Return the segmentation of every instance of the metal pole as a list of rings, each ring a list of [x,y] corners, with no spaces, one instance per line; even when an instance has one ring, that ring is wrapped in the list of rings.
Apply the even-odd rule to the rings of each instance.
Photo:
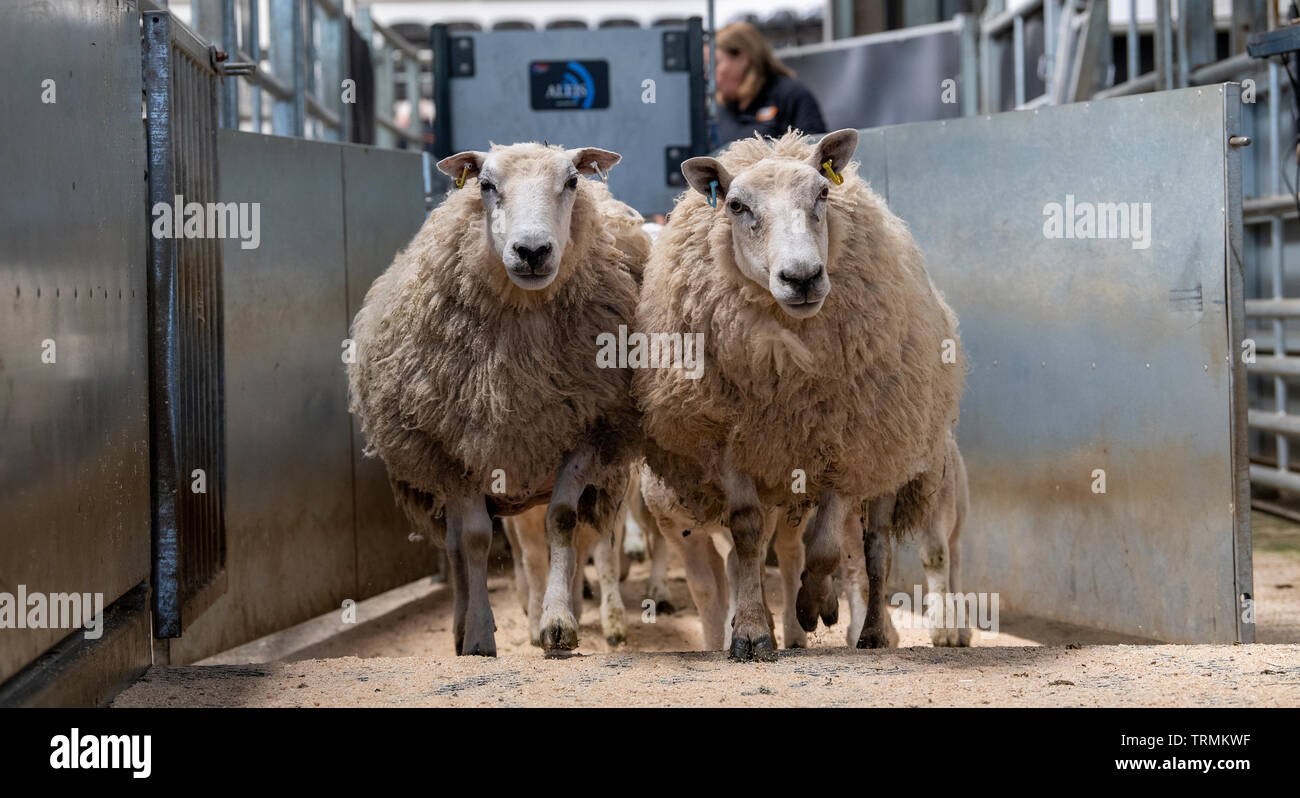
[[[1013,52],[1015,99],[1016,107],[1024,106],[1025,100],[1025,79],[1023,18],[1018,12],[1013,18]],[[1051,0],[1046,0],[1049,4]]]
[[[292,90],[293,94],[288,100],[276,99],[273,111],[273,133],[277,135],[302,137],[304,130],[305,101],[303,95],[302,34],[301,0],[271,0],[271,62],[273,75]]]
[[[1269,120],[1270,132],[1269,153],[1271,194],[1276,195],[1281,193],[1280,176],[1281,167],[1279,109],[1282,99],[1279,89],[1279,67],[1275,61],[1269,61]],[[1284,254],[1283,217],[1278,213],[1271,220],[1271,239],[1272,257],[1271,270],[1272,294],[1274,299],[1282,299],[1284,295]],[[1274,357],[1286,358],[1285,319],[1278,318],[1273,320],[1274,346]],[[1285,474],[1289,467],[1289,441],[1285,435],[1279,433],[1275,437],[1277,456],[1277,468]],[[1278,414],[1285,414],[1287,410],[1287,386],[1285,378],[1279,375],[1274,377],[1275,409]]]
[[[407,98],[410,105],[410,116],[408,126],[409,132],[415,137],[417,144],[414,149],[419,150],[423,149],[423,141],[422,126],[420,114],[420,93],[419,80],[420,66],[417,60],[404,53],[403,55],[406,91]]]
[[[235,76],[222,76],[218,78],[221,96],[221,126],[230,129],[239,129],[239,78]],[[235,12],[235,0],[221,0],[221,35],[222,47],[230,60],[237,60],[238,40]]]
[[[1129,0],[1128,6],[1129,16],[1127,30],[1127,57],[1128,63],[1126,80],[1132,80],[1138,76],[1141,71],[1137,16],[1137,0]]]
[[[247,42],[248,53],[252,61],[260,66],[261,59],[260,30],[260,15],[259,0],[249,0],[249,15],[247,33]],[[251,110],[253,128],[255,132],[262,133],[263,116],[261,88],[254,83],[250,86]]]
[[[1050,95],[1052,90],[1052,80],[1054,73],[1056,46],[1057,25],[1056,18],[1058,11],[1056,0],[1043,0],[1044,30],[1044,83],[1046,92]],[[1065,11],[1062,7],[1059,11]]]
[[[709,61],[706,78],[706,99],[708,119],[706,125],[710,147],[717,143],[715,134],[717,117],[715,80],[716,76],[716,39],[715,6],[714,0],[708,0],[707,6],[709,53]],[[853,13],[850,2],[848,13],[850,20]]]

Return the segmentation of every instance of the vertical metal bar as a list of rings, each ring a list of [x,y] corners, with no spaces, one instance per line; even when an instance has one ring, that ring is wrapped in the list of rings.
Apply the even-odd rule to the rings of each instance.
[[[352,123],[351,106],[343,102],[342,93],[342,80],[351,78],[350,61],[350,28],[347,16],[340,11],[335,20],[335,34],[338,45],[335,61],[335,67],[337,79],[331,90],[337,98],[336,105],[339,109],[340,117],[339,141],[352,141]]]
[[[1064,12],[1064,8],[1058,9],[1056,0],[1043,0],[1044,32],[1044,62],[1045,66],[1044,77],[1045,90],[1050,96],[1052,92],[1052,83],[1055,67],[1057,40],[1057,18],[1058,10]]]
[[[1013,58],[1014,68],[1015,102],[1017,108],[1025,104],[1025,78],[1023,17],[1017,12],[1013,18]]]
[[[306,114],[306,96],[312,96],[319,99],[317,90],[316,69],[318,58],[315,30],[316,10],[316,0],[304,0],[303,51],[303,107]],[[304,116],[304,135],[314,138],[320,138],[319,132],[325,125],[313,115]]]
[[[1000,110],[1000,100],[998,96],[1000,84],[1000,77],[996,69],[997,62],[996,55],[998,46],[990,32],[981,26],[980,41],[980,50],[982,61],[982,73],[985,77],[980,86],[982,112],[988,114],[994,113]]]
[[[239,129],[239,78],[235,76],[216,78],[221,92],[221,106],[220,123],[223,128]],[[221,47],[232,61],[237,60],[238,44],[238,35],[235,16],[235,0],[221,0]]]
[[[175,370],[178,358],[175,330],[176,315],[175,252],[173,239],[150,236],[148,284],[150,418],[151,510],[153,553],[151,572],[156,637],[164,638],[180,636],[179,544],[177,521],[177,452],[175,436],[178,409]],[[170,103],[173,77],[170,40],[170,14],[149,12],[143,14],[144,45],[145,122],[149,163],[148,176],[149,210],[159,204],[173,204],[172,119]]]
[[[249,9],[247,50],[253,62],[260,65],[262,57],[260,38],[260,15],[259,0],[249,0]],[[261,88],[255,84],[251,84],[250,90],[253,130],[258,133],[262,133],[263,113]]]
[[[957,18],[960,28],[961,100],[962,116],[972,116],[978,113],[978,103],[980,86],[978,56],[979,22],[976,16],[969,14],[958,14]]]
[[[1281,167],[1280,120],[1279,107],[1282,102],[1278,62],[1269,60],[1269,122],[1270,130],[1269,153],[1271,194],[1275,196],[1281,193],[1280,175]],[[1270,221],[1271,243],[1271,268],[1272,294],[1274,299],[1284,298],[1284,220],[1281,213],[1276,213]],[[1274,346],[1274,356],[1281,358],[1287,357],[1285,319],[1277,318],[1273,320]],[[1289,469],[1289,441],[1284,434],[1279,433],[1275,437],[1277,453],[1277,468],[1284,473]],[[1274,376],[1275,409],[1279,414],[1287,411],[1287,386],[1284,376]]]
[[[1126,41],[1128,62],[1126,79],[1131,80],[1139,76],[1141,71],[1139,41],[1137,17],[1137,0],[1129,0],[1128,5],[1129,16],[1128,20]]]
[[[406,93],[410,107],[410,117],[408,125],[409,132],[417,139],[414,147],[417,151],[423,148],[422,142],[423,140],[422,125],[420,114],[420,89],[419,82],[420,66],[418,61],[403,54],[405,78]]]
[[[303,95],[303,52],[302,16],[301,12],[302,0],[271,0],[272,53],[273,74],[291,88],[294,93],[289,100],[277,100],[273,113],[273,132],[277,135],[302,137],[304,130],[305,101]]]
[[[1175,76],[1173,64],[1173,49],[1170,0],[1155,0],[1156,8],[1156,23],[1154,35],[1156,69],[1158,74],[1157,83],[1158,89],[1165,90],[1174,88]]]

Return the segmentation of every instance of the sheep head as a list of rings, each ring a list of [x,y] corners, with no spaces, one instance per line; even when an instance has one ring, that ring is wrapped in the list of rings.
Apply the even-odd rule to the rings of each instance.
[[[691,187],[709,197],[714,180],[720,209],[730,222],[733,256],[742,273],[753,282],[766,287],[782,309],[792,318],[808,318],[818,313],[831,289],[826,267],[828,251],[827,202],[835,187],[821,166],[829,160],[837,172],[848,165],[858,141],[857,130],[843,129],[823,136],[809,159],[802,161],[789,158],[765,158],[732,176],[719,160],[708,157],[690,158],[682,164],[682,172]]]
[[[570,223],[580,175],[589,175],[610,169],[622,159],[617,153],[592,147],[567,150],[531,142],[507,146],[493,146],[489,152],[465,151],[444,159],[436,166],[445,174],[458,179],[466,178],[464,191],[475,187],[481,196],[486,237],[493,252],[502,264],[510,281],[520,288],[533,291],[545,289],[555,278],[570,238]],[[477,186],[468,181],[476,177]]]

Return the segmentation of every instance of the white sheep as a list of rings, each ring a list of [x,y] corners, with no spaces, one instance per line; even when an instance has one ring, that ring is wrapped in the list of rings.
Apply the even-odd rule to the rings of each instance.
[[[815,505],[819,510],[805,549],[805,572],[795,607],[800,625],[809,631],[833,601],[826,578],[840,562],[840,529],[872,499],[895,494],[889,527],[896,535],[921,527],[932,514],[936,487],[942,479],[946,434],[956,424],[965,364],[957,339],[956,319],[927,276],[920,251],[902,223],[867,186],[850,160],[859,138],[854,130],[840,130],[814,144],[794,131],[774,141],[757,137],[736,142],[717,158],[690,158],[681,168],[692,190],[680,197],[646,265],[636,317],[639,333],[704,334],[704,371],[693,375],[676,368],[638,369],[632,383],[645,418],[645,460],[692,519],[729,528],[737,555],[736,602],[729,652],[734,659],[774,658],[773,632],[762,596],[762,561],[777,523],[794,524]]]
[[[649,244],[635,212],[613,199],[602,183],[579,177],[611,169],[621,156],[598,148],[572,149],[526,143],[458,154],[442,160],[437,167],[464,187],[449,192],[408,246],[373,284],[353,325],[356,358],[349,368],[351,410],[359,417],[369,453],[384,459],[397,501],[414,524],[436,543],[445,544],[455,598],[454,633],[457,654],[495,655],[494,622],[487,592],[486,570],[493,516],[510,516],[549,502],[545,520],[550,576],[538,620],[542,645],[548,652],[576,648],[579,639],[571,588],[577,573],[574,529],[585,525],[592,536],[609,535],[639,443],[639,416],[630,396],[630,372],[597,364],[598,336],[633,320],[639,272]]]

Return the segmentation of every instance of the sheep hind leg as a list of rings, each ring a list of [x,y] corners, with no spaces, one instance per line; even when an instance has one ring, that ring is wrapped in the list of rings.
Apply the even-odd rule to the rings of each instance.
[[[641,526],[645,533],[645,540],[651,562],[651,571],[646,587],[645,598],[654,602],[656,614],[672,614],[676,609],[672,602],[672,597],[667,578],[667,570],[669,562],[669,547],[657,523],[651,520],[651,524]]]
[[[954,593],[950,580],[950,557],[949,534],[955,523],[955,504],[949,487],[945,486],[944,494],[924,529],[919,542],[920,555],[926,583],[925,620],[930,629],[932,644],[938,647],[958,646],[961,627],[966,626],[966,613],[958,609],[956,602],[961,600]],[[967,639],[969,642],[969,628],[967,627]]]
[[[608,645],[614,647],[627,642],[627,633],[625,611],[620,591],[619,558],[616,553],[621,542],[612,530],[602,533],[598,531],[593,547],[593,558],[601,591],[600,606],[602,630]]]
[[[833,589],[832,574],[840,562],[840,530],[848,511],[848,503],[844,498],[828,489],[819,498],[817,512],[812,522],[811,535],[805,539],[805,565],[796,602],[796,614],[801,627],[809,633],[816,629],[819,618],[829,627],[838,621],[838,596]]]
[[[492,537],[492,523],[483,497],[478,495],[448,501],[446,509],[447,517],[447,550],[452,573],[455,596],[455,616],[454,629],[457,655],[496,656],[495,625],[487,590],[487,566]]]
[[[856,644],[856,648],[881,648],[898,647],[899,637],[890,617],[886,596],[887,583],[892,557],[889,522],[893,512],[894,497],[890,495],[871,502],[863,543],[866,575],[868,584],[867,616]]]

